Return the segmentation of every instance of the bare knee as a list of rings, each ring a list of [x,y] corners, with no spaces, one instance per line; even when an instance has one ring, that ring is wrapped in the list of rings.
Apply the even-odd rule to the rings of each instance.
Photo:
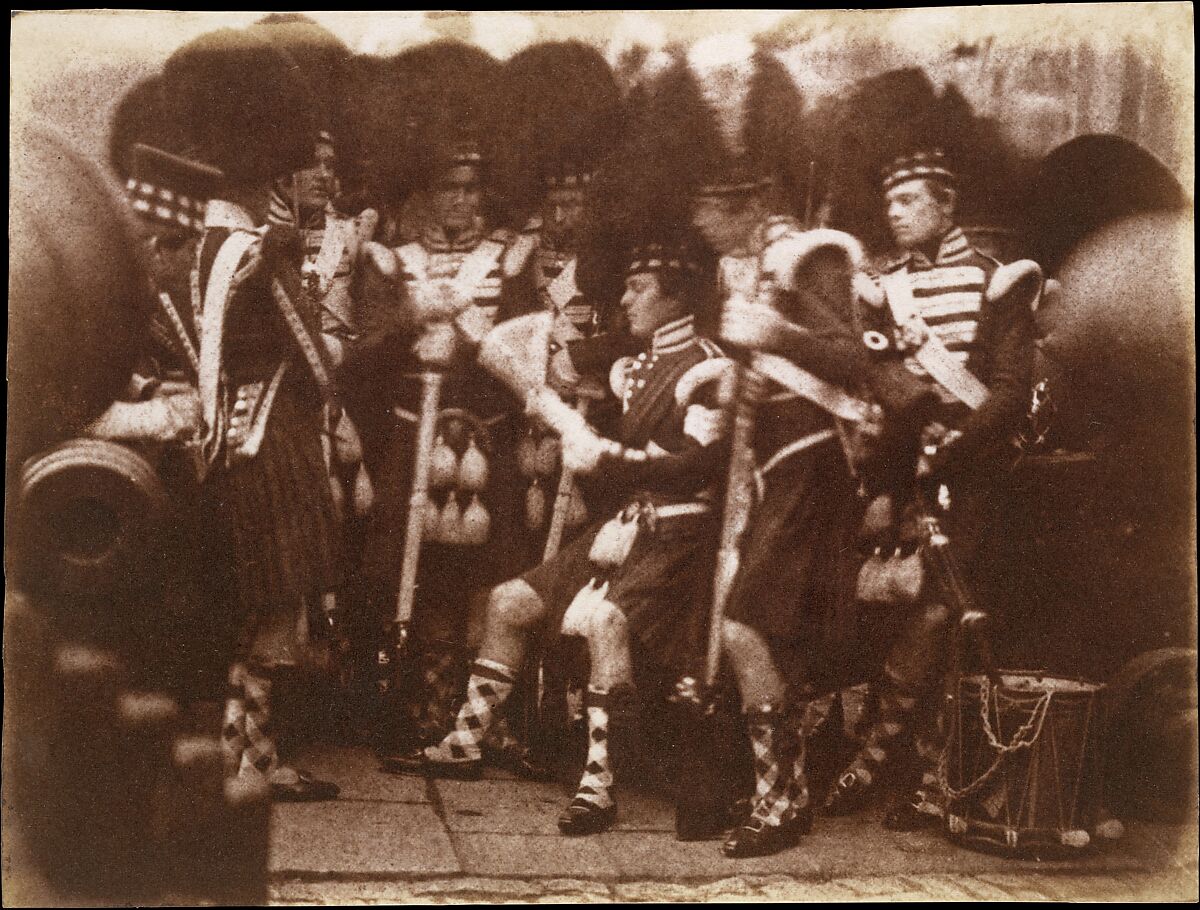
[[[489,593],[487,604],[488,623],[516,629],[525,629],[535,624],[545,616],[545,607],[537,593],[522,579],[515,579],[500,584]]]
[[[738,657],[754,653],[761,649],[762,640],[760,635],[755,630],[741,623],[730,620],[724,620],[722,627],[722,642],[725,649],[731,656]]]

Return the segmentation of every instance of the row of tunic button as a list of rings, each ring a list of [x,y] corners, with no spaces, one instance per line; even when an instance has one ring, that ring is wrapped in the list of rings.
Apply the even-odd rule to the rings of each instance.
[[[654,354],[648,358],[647,353],[641,352],[629,367],[629,374],[626,378],[626,383],[623,398],[626,405],[630,402],[634,391],[645,387],[647,381],[644,377],[636,378],[632,375],[633,371],[639,371],[644,367],[648,373],[659,360],[659,354]]]

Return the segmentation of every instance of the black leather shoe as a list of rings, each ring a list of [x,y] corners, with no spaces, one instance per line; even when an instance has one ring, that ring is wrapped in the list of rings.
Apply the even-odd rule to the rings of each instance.
[[[876,789],[873,783],[868,783],[850,770],[839,777],[827,795],[824,808],[825,814],[834,817],[850,815],[862,809],[875,793]]]
[[[811,831],[811,813],[805,810],[794,821],[781,825],[767,825],[759,819],[752,817],[735,830],[723,845],[722,851],[729,858],[747,858],[773,855],[796,845],[804,833]]]
[[[440,761],[429,758],[422,747],[403,754],[381,757],[380,770],[389,773],[407,775],[422,775],[441,779],[478,780],[482,777],[483,762],[480,758],[455,761]]]
[[[313,778],[308,772],[297,771],[295,780],[282,783],[271,783],[271,791],[273,799],[278,802],[311,802],[335,800],[340,795],[340,788],[334,783]]]
[[[914,793],[890,806],[884,816],[882,824],[885,829],[900,832],[909,832],[928,829],[936,827],[941,819],[936,815],[927,812],[921,811],[920,806],[924,801],[920,794]]]
[[[617,808],[615,803],[605,807],[599,807],[583,799],[575,798],[558,818],[558,827],[563,835],[578,836],[599,833],[609,829],[616,822]]]

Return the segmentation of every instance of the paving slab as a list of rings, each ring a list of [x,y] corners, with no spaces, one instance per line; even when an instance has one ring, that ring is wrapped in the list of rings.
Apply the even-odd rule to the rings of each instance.
[[[295,755],[294,764],[312,773],[319,778],[332,781],[340,787],[342,800],[372,800],[400,803],[424,804],[429,802],[425,778],[417,776],[394,775],[380,772],[378,760],[372,749],[365,747],[342,747],[335,749],[325,746],[313,746],[301,750]]]
[[[372,875],[382,876],[408,874],[424,876],[454,874],[461,871],[449,836],[432,808],[427,806],[365,801],[338,800],[330,803],[278,804],[273,810],[270,864],[271,873],[291,874]]]
[[[570,838],[557,834],[549,837],[478,833],[456,833],[452,836],[465,873],[478,876],[548,877],[552,878],[610,880],[617,877],[617,869],[596,837]]]
[[[620,873],[622,879],[641,879],[674,880],[729,878],[748,875],[784,874],[794,876],[813,875],[818,869],[803,850],[790,850],[773,857],[730,859],[721,854],[721,841],[681,842],[674,839],[674,834],[611,831],[596,837]]]
[[[618,789],[615,794],[618,805],[618,815],[614,830],[621,831],[639,831],[659,833],[673,833],[675,828],[675,815],[673,802],[664,796]]]
[[[559,806],[567,794],[565,789],[557,783],[522,780],[506,780],[487,779],[478,781],[436,780],[433,785],[443,805],[448,809],[472,808],[477,809],[491,808],[503,806],[515,808],[536,807],[547,805]]]
[[[1198,851],[1200,847],[1200,826],[1185,826],[1131,822],[1126,825],[1126,836],[1123,842],[1127,844],[1129,850],[1140,860],[1151,865],[1173,865],[1179,868],[1196,868]]]
[[[456,833],[481,833],[538,836],[559,836],[556,819],[566,799],[561,796],[558,801],[546,800],[538,804],[517,807],[501,805],[479,809],[471,807],[445,809],[445,822],[448,829]]]

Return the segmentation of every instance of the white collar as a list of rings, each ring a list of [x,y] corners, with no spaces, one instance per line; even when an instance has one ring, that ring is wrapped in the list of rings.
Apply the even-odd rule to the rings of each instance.
[[[680,350],[688,346],[696,336],[694,325],[695,317],[689,314],[662,326],[655,330],[651,343],[651,352],[657,354],[668,353]]]

